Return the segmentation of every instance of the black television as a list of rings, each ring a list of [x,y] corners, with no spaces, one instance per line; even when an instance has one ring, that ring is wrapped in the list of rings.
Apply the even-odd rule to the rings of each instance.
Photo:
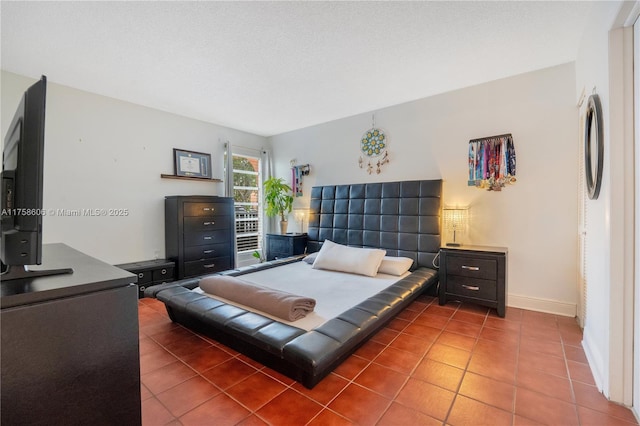
[[[40,80],[26,90],[12,120],[4,140],[2,164],[1,211],[1,227],[0,258],[2,270],[0,281],[29,278],[67,273],[71,273],[72,269],[32,270],[28,266],[42,264],[42,219],[44,214],[43,205],[43,176],[46,92],[47,80],[43,75]]]

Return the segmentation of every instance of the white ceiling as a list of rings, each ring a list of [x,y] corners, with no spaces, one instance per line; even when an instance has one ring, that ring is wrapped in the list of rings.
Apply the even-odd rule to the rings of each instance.
[[[48,2],[1,2],[1,65],[4,70],[36,78],[43,74],[52,82],[265,136],[273,135],[529,71],[574,61],[592,3],[579,1],[491,2],[367,2]]]

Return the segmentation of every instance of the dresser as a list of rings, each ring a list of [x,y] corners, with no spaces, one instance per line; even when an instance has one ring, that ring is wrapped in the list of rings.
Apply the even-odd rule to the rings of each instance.
[[[288,257],[305,253],[307,241],[307,233],[288,233],[286,234],[267,234],[266,238],[267,248],[267,261]]]
[[[141,425],[140,367],[137,288],[135,275],[94,258],[63,244],[44,244],[41,265],[33,266],[33,270],[46,269],[73,268],[72,274],[4,281],[0,287],[1,319],[0,393],[1,397],[0,424],[6,425]]]
[[[166,258],[176,264],[176,279],[200,276],[223,270],[235,268],[235,228],[234,202],[232,198],[212,196],[167,196],[165,200],[165,240]]]
[[[164,259],[156,259],[116,265],[115,266],[137,275],[138,297],[143,299],[145,289],[150,286],[162,284],[173,281],[175,278],[175,262]]]
[[[504,317],[505,312],[507,265],[507,258],[508,250],[503,247],[475,246],[461,246],[457,247],[443,247],[440,252],[439,285],[439,304],[444,305],[449,300],[457,300],[475,303],[497,309],[498,316]]]

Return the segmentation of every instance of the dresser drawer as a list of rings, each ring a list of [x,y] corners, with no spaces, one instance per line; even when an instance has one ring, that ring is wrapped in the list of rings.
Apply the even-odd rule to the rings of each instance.
[[[184,216],[202,216],[225,215],[229,216],[233,214],[233,204],[229,203],[203,202],[205,203],[188,202],[184,202]]]
[[[492,280],[497,279],[497,261],[494,259],[485,259],[463,256],[448,256],[447,260],[446,269],[447,274],[459,276]]]
[[[496,281],[464,277],[451,275],[447,277],[446,290],[447,293],[463,296],[489,300],[496,300],[497,296],[497,288]]]
[[[130,271],[133,273],[137,275],[138,279],[137,284],[143,284],[152,282],[152,271],[150,270],[147,270],[143,271]]]
[[[220,243],[216,244],[197,246],[185,247],[184,256],[185,261],[189,261],[215,258],[213,257],[231,256],[229,244],[227,243]]]
[[[228,242],[231,237],[231,233],[230,230],[215,230],[211,231],[206,231],[187,233],[184,234],[184,244],[185,248],[187,247],[194,246],[209,245],[220,242]]]
[[[223,257],[218,257],[210,259],[204,259],[196,261],[185,262],[184,267],[185,273],[185,277],[204,275],[225,270],[230,269],[230,257],[225,256]]]
[[[193,217],[184,217],[184,232],[186,233],[202,231],[225,229],[231,229],[231,221],[229,216],[193,216]]]

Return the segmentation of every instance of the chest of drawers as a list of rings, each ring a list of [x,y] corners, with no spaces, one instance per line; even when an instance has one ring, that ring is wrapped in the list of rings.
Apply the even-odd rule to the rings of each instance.
[[[439,285],[439,304],[443,305],[449,300],[460,300],[479,304],[496,309],[499,316],[504,317],[505,313],[507,265],[507,249],[499,247],[475,246],[443,247],[440,252]]]
[[[211,196],[167,196],[165,200],[165,245],[167,258],[176,262],[177,279],[204,275],[215,272],[235,268],[235,258],[234,203],[232,198]]]

